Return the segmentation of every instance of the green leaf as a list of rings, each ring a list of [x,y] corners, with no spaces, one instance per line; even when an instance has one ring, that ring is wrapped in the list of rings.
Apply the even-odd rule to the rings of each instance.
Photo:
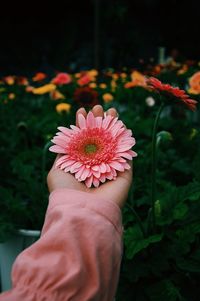
[[[147,289],[149,298],[150,301],[172,301],[183,300],[182,296],[180,294],[179,289],[175,286],[171,280],[164,280],[152,285]]]
[[[186,260],[182,258],[179,258],[176,262],[177,266],[181,269],[189,272],[193,272],[200,273],[200,260],[190,259]]]
[[[178,195],[177,196],[178,200],[182,201],[189,200],[193,201],[198,200],[199,200],[200,196],[200,183],[196,181],[189,183],[188,185],[177,188]]]
[[[161,241],[163,234],[158,234],[152,235],[146,238],[143,238],[142,234],[138,226],[133,226],[135,227],[128,228],[125,233],[124,238],[124,240],[126,248],[126,256],[128,259],[132,259],[137,253],[146,248],[151,244],[154,243]]]
[[[176,207],[174,208],[173,213],[173,218],[176,219],[183,219],[186,215],[188,211],[188,206],[186,204],[182,203],[178,203]]]

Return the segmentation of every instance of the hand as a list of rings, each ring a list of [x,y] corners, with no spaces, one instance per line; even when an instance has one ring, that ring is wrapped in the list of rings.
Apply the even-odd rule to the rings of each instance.
[[[47,181],[49,192],[51,192],[56,189],[61,188],[65,188],[77,190],[86,192],[91,193],[100,198],[106,199],[106,198],[114,202],[121,208],[123,207],[127,198],[129,189],[131,185],[132,179],[132,168],[123,172],[118,172],[118,175],[116,179],[111,181],[106,181],[106,183],[102,184],[97,188],[87,188],[83,182],[78,182],[72,174],[66,173],[62,170],[55,167],[55,163],[61,155],[57,155],[57,156],[53,165],[47,176]],[[92,111],[95,117],[99,116],[103,117],[104,113],[102,106],[97,105],[93,107]],[[86,117],[87,114],[84,108],[82,108],[77,111],[76,116],[76,125],[79,126],[78,121],[78,114],[82,114]],[[106,114],[115,117],[118,115],[116,110],[113,107],[106,112]],[[131,161],[131,168],[132,166]]]

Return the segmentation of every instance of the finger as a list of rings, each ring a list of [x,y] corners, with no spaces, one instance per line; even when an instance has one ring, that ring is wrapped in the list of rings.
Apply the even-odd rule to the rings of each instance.
[[[76,126],[79,126],[78,119],[78,115],[81,114],[86,118],[87,114],[86,110],[84,109],[86,108],[79,108],[81,109],[77,110],[76,115]]]
[[[103,117],[104,115],[103,107],[100,105],[95,105],[92,110],[93,113],[95,117]]]
[[[118,117],[118,113],[116,109],[114,108],[110,108],[106,113],[106,115],[110,115],[115,118],[116,117]]]

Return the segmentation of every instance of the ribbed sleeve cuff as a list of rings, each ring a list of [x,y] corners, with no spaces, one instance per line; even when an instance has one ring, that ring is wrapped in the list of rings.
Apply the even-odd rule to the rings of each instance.
[[[74,207],[86,208],[99,214],[103,216],[112,223],[121,236],[122,232],[122,218],[121,211],[118,205],[108,199],[102,198],[95,196],[95,194],[91,192],[91,193],[64,188],[54,190],[49,197],[49,201],[48,212],[52,210],[56,206],[63,205],[67,207],[76,206]]]

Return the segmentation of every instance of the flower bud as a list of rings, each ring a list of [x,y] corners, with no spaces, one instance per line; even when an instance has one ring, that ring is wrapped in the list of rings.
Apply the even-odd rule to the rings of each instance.
[[[20,121],[17,125],[17,129],[20,131],[26,131],[27,130],[27,126],[26,122],[22,121]]]
[[[147,106],[151,107],[155,105],[155,99],[152,97],[150,96],[146,98],[145,101],[147,105]]]
[[[161,213],[161,205],[159,200],[156,200],[155,204],[154,205],[155,215],[156,217],[160,217]]]
[[[157,147],[158,147],[161,141],[165,143],[168,143],[172,141],[173,139],[171,133],[166,131],[159,131],[161,132],[157,133],[157,138],[156,143]]]

